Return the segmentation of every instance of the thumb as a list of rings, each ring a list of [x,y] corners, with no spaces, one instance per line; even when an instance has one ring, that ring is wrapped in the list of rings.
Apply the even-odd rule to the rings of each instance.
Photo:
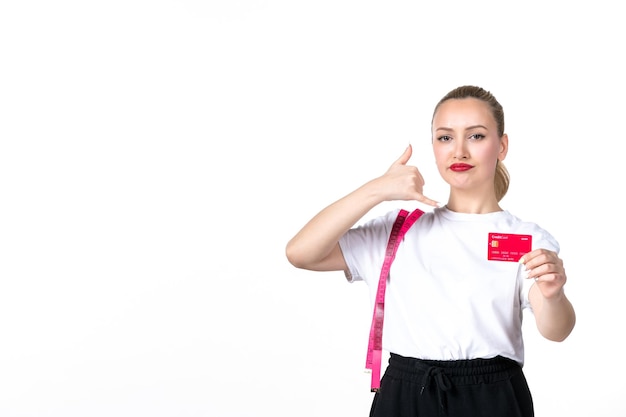
[[[406,164],[409,160],[412,154],[412,146],[409,144],[408,146],[400,157],[395,161],[393,165],[406,165]]]

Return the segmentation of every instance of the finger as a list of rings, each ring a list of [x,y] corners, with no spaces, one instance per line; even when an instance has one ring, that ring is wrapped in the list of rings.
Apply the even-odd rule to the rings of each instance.
[[[526,265],[526,263],[534,258],[539,252],[538,248],[534,250],[529,252],[523,255],[519,260],[520,263],[524,265]]]
[[[423,195],[421,195],[416,198],[416,200],[428,205],[435,207],[441,207],[441,205],[438,201],[434,200],[431,199]]]
[[[528,254],[520,259],[520,263],[522,260],[522,258],[526,258],[526,261],[522,264],[524,267],[524,274],[527,279],[533,279],[537,280],[538,277],[547,272],[547,268],[546,268],[541,265],[531,265],[533,259],[528,259]]]
[[[519,261],[521,263],[528,267],[530,267],[531,266],[526,264],[529,263],[534,263],[529,261],[535,260],[541,255],[545,252],[550,252],[546,250],[541,248],[538,248],[527,253],[522,256]]]
[[[520,263],[522,263],[526,270],[534,270],[542,267],[541,271],[549,269],[555,271],[562,269],[562,260],[553,252],[542,248],[531,251],[520,258]]]
[[[408,146],[400,157],[392,164],[395,165],[406,165],[406,164],[409,160],[412,154],[412,146],[409,144]]]

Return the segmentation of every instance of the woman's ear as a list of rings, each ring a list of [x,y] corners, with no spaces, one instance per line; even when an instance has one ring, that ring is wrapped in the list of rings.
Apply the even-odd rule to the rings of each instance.
[[[508,136],[507,134],[503,134],[500,141],[500,151],[498,155],[498,160],[503,161],[504,160],[507,154],[508,150]]]

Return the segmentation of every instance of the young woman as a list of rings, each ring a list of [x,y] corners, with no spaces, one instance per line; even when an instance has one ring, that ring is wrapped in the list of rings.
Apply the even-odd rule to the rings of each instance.
[[[423,214],[406,233],[392,265],[387,285],[384,315],[383,348],[390,353],[389,363],[373,401],[370,416],[478,416],[493,417],[534,416],[532,397],[523,373],[524,349],[521,330],[523,309],[531,308],[539,332],[549,340],[564,341],[575,325],[575,312],[564,292],[566,277],[557,242],[546,230],[533,223],[523,221],[498,205],[508,189],[509,175],[502,162],[508,153],[508,137],[504,132],[504,116],[502,107],[490,92],[475,86],[461,86],[446,94],[435,108],[432,120],[432,146],[439,173],[450,187],[448,202],[443,206],[422,194],[424,181],[417,167],[407,165],[413,149],[409,146],[383,175],[370,181],[325,208],[310,220],[287,244],[286,257],[295,267],[319,271],[344,271],[350,281],[364,280],[375,295],[389,235],[399,210],[394,210],[358,226],[354,226],[368,211],[381,202],[396,200],[415,200],[434,207]],[[501,248],[518,245],[521,235],[530,245],[519,260],[502,255]]]

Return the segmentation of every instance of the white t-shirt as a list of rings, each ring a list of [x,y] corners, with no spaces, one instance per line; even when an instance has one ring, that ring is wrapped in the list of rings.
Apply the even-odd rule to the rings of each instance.
[[[392,265],[386,290],[383,338],[383,349],[403,356],[439,360],[490,358],[500,355],[524,364],[524,348],[522,336],[522,309],[529,308],[528,293],[534,280],[526,278],[523,266],[517,262],[488,260],[488,233],[519,234],[532,235],[532,249],[543,248],[559,253],[559,244],[549,233],[534,223],[524,222],[506,211],[483,214],[455,213],[444,207],[425,213],[408,231]],[[399,210],[395,210],[348,231],[339,242],[349,270],[348,278],[351,282],[362,280],[368,283],[372,302],[375,298],[380,273],[390,232]]]

